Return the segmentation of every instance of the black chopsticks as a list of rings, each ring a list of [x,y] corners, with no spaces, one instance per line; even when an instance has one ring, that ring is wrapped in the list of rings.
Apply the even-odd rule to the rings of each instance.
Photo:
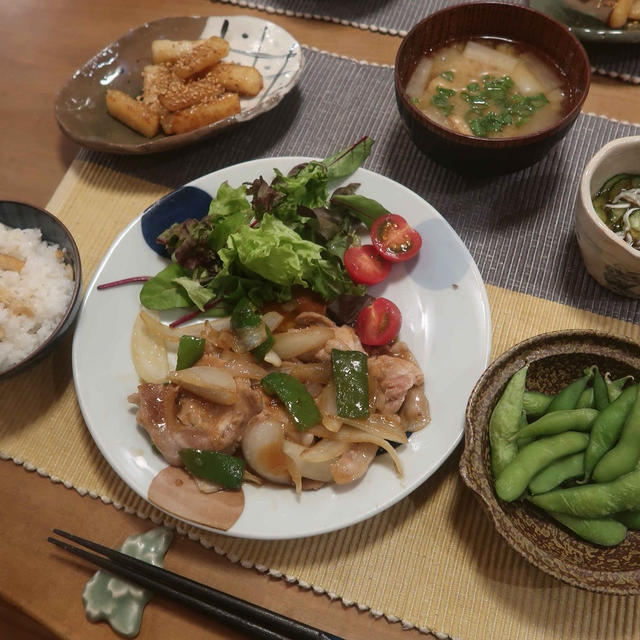
[[[249,636],[266,640],[341,640],[338,637],[310,626],[230,595],[167,570],[150,564],[110,548],[55,528],[52,532],[102,555],[97,555],[53,537],[48,537],[49,542],[106,570],[150,590],[154,593],[189,606],[216,619],[226,625],[247,633]]]

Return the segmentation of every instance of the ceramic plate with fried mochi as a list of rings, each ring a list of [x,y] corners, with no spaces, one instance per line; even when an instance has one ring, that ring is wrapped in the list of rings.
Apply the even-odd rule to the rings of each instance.
[[[78,144],[101,151],[120,154],[147,154],[178,148],[214,135],[226,128],[252,119],[276,106],[298,81],[303,67],[303,58],[299,43],[286,31],[270,21],[248,16],[224,17],[170,17],[147,23],[130,31],[120,39],[108,45],[76,71],[60,91],[55,101],[55,116],[62,131]],[[133,97],[140,95],[142,87],[142,69],[152,63],[151,45],[154,40],[202,40],[214,36],[222,37],[229,43],[230,51],[225,59],[243,65],[256,67],[263,77],[263,89],[253,98],[241,98],[241,112],[188,132],[175,135],[159,134],[152,138],[146,138],[110,116],[106,110],[105,97],[107,89],[117,89]]]

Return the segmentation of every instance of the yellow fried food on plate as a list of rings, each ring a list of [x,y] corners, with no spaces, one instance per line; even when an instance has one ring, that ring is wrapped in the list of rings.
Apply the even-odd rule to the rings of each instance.
[[[136,99],[116,89],[107,91],[107,107],[109,114],[131,128],[148,137],[153,137],[161,130],[167,135],[185,133],[240,113],[241,109],[240,96],[255,97],[263,89],[263,77],[256,68],[220,60],[229,53],[229,44],[223,39],[215,36],[205,40],[154,40],[151,47],[153,63],[145,66],[142,73],[142,94]]]
[[[106,103],[109,114],[139,133],[149,138],[153,137],[158,133],[160,124],[160,119],[158,114],[146,106],[142,101],[138,101],[122,91],[116,90],[107,90],[106,97]]]
[[[158,64],[168,62],[175,62],[181,56],[189,52],[195,47],[205,42],[205,40],[169,40],[164,39],[153,41],[151,46],[152,54],[152,60],[154,64]]]
[[[165,133],[179,134],[188,132],[236,114],[240,113],[240,102],[238,94],[232,93],[226,93],[208,102],[197,104],[186,109],[167,114],[161,118],[162,126]]]
[[[207,69],[229,54],[229,44],[223,39],[215,36],[210,38],[201,44],[191,49],[176,59],[173,68],[174,73],[181,79],[185,79],[190,77]]]
[[[239,93],[240,95],[252,97],[257,95],[263,87],[263,79],[261,74],[256,68],[222,62],[220,62],[211,69],[210,74],[214,79],[228,91]]]

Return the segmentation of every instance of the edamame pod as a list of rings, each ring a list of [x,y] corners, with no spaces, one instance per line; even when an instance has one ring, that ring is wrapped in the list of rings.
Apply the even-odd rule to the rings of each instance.
[[[548,413],[559,410],[575,409],[581,395],[587,386],[593,375],[593,368],[589,368],[583,376],[571,382],[558,393],[554,397],[548,407],[546,413]]]
[[[604,410],[610,403],[606,384],[598,368],[596,366],[593,380],[594,400],[594,407],[599,411]]]
[[[607,372],[604,377],[605,384],[607,388],[608,397],[610,403],[614,402],[621,394],[626,383],[634,380],[633,376],[629,375],[615,380],[610,380],[610,374]]]
[[[584,452],[580,452],[560,459],[552,463],[541,471],[533,478],[529,484],[529,491],[533,494],[545,493],[556,488],[567,480],[578,478],[584,475]]]
[[[514,501],[523,494],[527,486],[534,476],[551,463],[558,459],[585,449],[589,441],[589,435],[573,431],[569,431],[537,440],[521,449],[517,454],[501,472],[495,482],[496,495],[504,501]]]
[[[626,417],[634,403],[637,393],[637,384],[624,390],[620,396],[598,415],[591,427],[589,444],[585,453],[585,480],[589,479],[594,468],[607,451],[612,447],[618,438],[623,427]]]
[[[557,520],[581,538],[589,542],[604,546],[614,546],[622,542],[626,536],[627,530],[626,526],[621,522],[612,518],[595,518],[591,519],[583,518],[577,518],[573,516],[561,513],[553,512],[548,512],[550,516]]]
[[[637,394],[635,401],[624,423],[618,442],[602,457],[593,470],[593,481],[598,482],[609,482],[620,476],[633,470],[640,459],[640,394]]]
[[[489,423],[489,434],[491,453],[491,466],[495,478],[515,456],[517,452],[517,446],[514,439],[514,435],[520,429],[520,422],[523,406],[523,398],[528,364],[511,377],[492,412]]]
[[[640,530],[640,510],[628,510],[615,514],[614,518],[623,523],[628,529],[635,530]]]
[[[576,405],[575,409],[586,408],[593,408],[595,403],[594,390],[592,387],[587,387],[582,393]]]
[[[528,438],[535,438],[546,435],[552,435],[568,431],[588,431],[598,415],[598,411],[594,409],[584,408],[583,409],[561,410],[546,414],[537,420],[522,428],[514,435],[518,441]]]
[[[523,398],[523,408],[528,418],[536,419],[543,415],[546,411],[553,398],[553,395],[548,395],[542,392],[530,391],[525,390]]]
[[[623,511],[640,509],[640,469],[636,469],[611,482],[605,483],[589,484],[566,488],[557,489],[550,492],[528,497],[531,502],[544,510],[569,514],[581,518],[596,518],[616,514]]]

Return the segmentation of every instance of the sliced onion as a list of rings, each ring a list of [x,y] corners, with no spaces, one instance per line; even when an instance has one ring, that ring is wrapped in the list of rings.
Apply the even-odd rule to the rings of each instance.
[[[329,382],[315,400],[322,415],[322,423],[325,428],[333,432],[337,432],[342,425],[342,420],[337,417],[337,409],[334,384]]]
[[[241,444],[243,456],[247,462],[256,473],[266,479],[279,484],[291,484],[291,479],[287,462],[287,458],[283,451],[284,435],[282,424],[276,420],[255,418],[251,420],[244,434]]]
[[[284,440],[283,452],[295,463],[303,477],[324,482],[332,482],[333,480],[328,461],[320,462],[312,462],[305,460],[302,456],[303,452],[307,451],[306,448],[292,441]]]
[[[344,423],[370,434],[390,441],[404,444],[407,442],[407,438],[402,428],[396,420],[392,420],[390,416],[384,416],[381,414],[374,414],[366,419],[362,419],[340,418]]]
[[[304,383],[310,382],[323,383],[327,383],[331,380],[333,375],[332,370],[332,366],[330,361],[315,363],[304,363],[292,361],[288,361],[282,363],[282,371],[291,375]]]
[[[234,331],[238,337],[240,342],[246,351],[251,351],[267,340],[266,327],[264,323],[259,323],[258,325],[244,328],[236,328]]]
[[[226,370],[234,377],[246,377],[252,379],[259,380],[268,373],[265,369],[247,358],[243,358],[240,354],[233,354],[234,358],[229,358],[223,353],[220,357],[213,354],[204,354],[199,362],[199,365],[215,367]]]
[[[264,361],[271,365],[275,367],[279,367],[283,364],[279,355],[272,349],[267,352],[264,357]]]
[[[217,492],[223,490],[224,488],[223,486],[217,483],[201,478],[194,476],[193,477],[198,488],[201,492],[209,494]]]
[[[277,329],[284,320],[284,316],[276,311],[269,311],[262,315],[262,319],[266,326],[273,332]]]
[[[193,367],[170,373],[169,378],[172,382],[202,398],[217,404],[231,405],[237,401],[237,389],[235,380],[229,372],[221,368],[204,366]]]
[[[396,468],[396,471],[399,476],[403,476],[403,472],[401,463],[396,451],[385,439],[366,433],[348,425],[344,425],[338,432],[334,433],[326,429],[319,425],[315,425],[308,430],[318,437],[338,440],[340,441],[356,443],[361,442],[374,444],[383,449],[389,454]]]
[[[167,351],[163,339],[148,330],[141,312],[137,317],[133,329],[131,339],[131,348],[132,358],[137,374],[144,382],[153,383],[163,383],[168,380],[169,370],[169,365]]]
[[[350,443],[333,440],[321,439],[311,447],[306,449],[300,454],[300,458],[307,462],[325,462],[337,458],[350,448]]]
[[[301,355],[305,353],[312,352],[321,349],[325,344],[334,334],[334,330],[329,327],[320,327],[314,326],[309,328],[292,330],[274,335],[274,340],[273,350],[284,360],[290,359]]]
[[[151,333],[169,342],[177,343],[182,335],[190,335],[198,337],[201,335],[204,328],[204,322],[186,326],[173,328],[160,322],[158,318],[153,315],[146,309],[141,309],[140,315],[149,333]]]

